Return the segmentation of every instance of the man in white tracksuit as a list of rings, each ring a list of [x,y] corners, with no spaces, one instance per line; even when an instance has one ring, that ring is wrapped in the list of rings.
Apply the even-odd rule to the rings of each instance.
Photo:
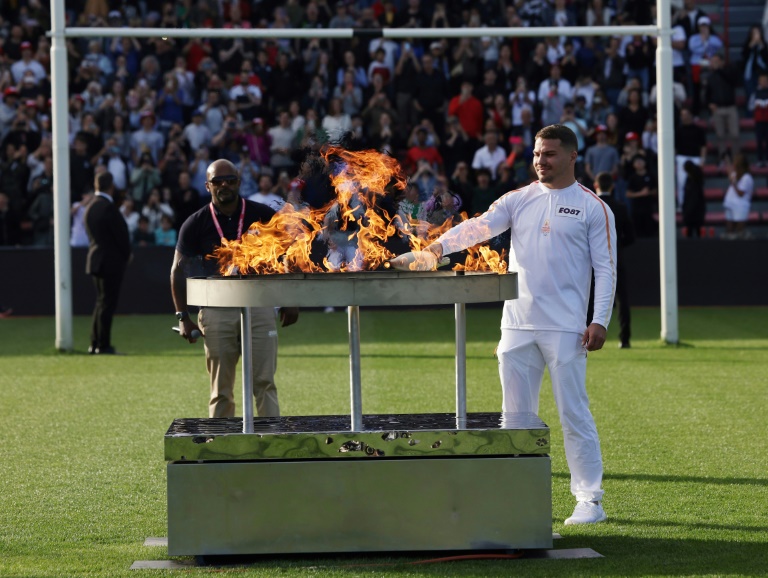
[[[586,392],[586,355],[603,347],[612,310],[616,279],[616,236],[613,213],[597,195],[576,181],[574,171],[577,154],[577,136],[566,126],[550,125],[536,135],[533,161],[539,180],[502,196],[482,215],[464,222],[445,233],[424,251],[405,254],[391,261],[396,268],[431,270],[442,256],[470,247],[511,229],[509,269],[518,273],[518,298],[505,302],[501,326],[502,335],[497,351],[505,412],[539,412],[539,394],[545,366],[549,368],[555,398],[563,430],[566,456],[571,474],[571,490],[578,503],[566,525],[599,522],[607,518],[601,504],[603,493],[601,486],[603,471],[599,439]],[[586,327],[586,316],[593,268],[595,275],[595,308],[593,322]]]

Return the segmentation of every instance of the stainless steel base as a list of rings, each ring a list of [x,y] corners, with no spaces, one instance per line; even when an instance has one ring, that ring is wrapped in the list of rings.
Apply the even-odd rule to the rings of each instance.
[[[171,461],[167,467],[168,491],[168,555],[220,555],[237,554],[444,550],[490,550],[552,547],[551,508],[551,463],[548,455],[522,456],[445,457],[362,459],[333,459],[183,463]]]

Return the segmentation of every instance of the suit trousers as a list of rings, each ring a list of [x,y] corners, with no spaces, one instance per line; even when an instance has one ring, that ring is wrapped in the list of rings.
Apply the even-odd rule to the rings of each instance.
[[[123,271],[117,271],[104,275],[92,275],[96,292],[96,300],[92,317],[91,340],[91,347],[105,349],[111,347],[111,329],[114,314],[117,308],[119,296],[123,278]]]
[[[497,351],[500,375],[503,391],[503,412],[531,412],[538,415],[540,390],[545,366],[549,369],[553,392],[563,432],[566,457],[571,475],[571,491],[578,501],[600,501],[603,495],[602,484],[603,468],[599,438],[593,417],[589,409],[589,402],[586,390],[586,350],[581,343],[582,335],[572,332],[504,329]]]
[[[206,308],[201,309],[198,318],[198,324],[204,336],[206,363],[210,379],[210,390],[209,417],[231,417],[235,416],[234,385],[237,374],[236,366],[241,355],[241,316],[239,308]],[[252,352],[252,375],[253,393],[256,403],[256,414],[261,417],[274,417],[280,415],[277,389],[274,380],[277,364],[277,341],[276,310],[270,306],[266,308],[251,308]]]

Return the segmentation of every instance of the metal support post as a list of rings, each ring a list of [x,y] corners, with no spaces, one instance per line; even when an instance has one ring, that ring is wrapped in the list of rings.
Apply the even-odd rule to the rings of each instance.
[[[241,307],[241,348],[243,399],[243,433],[254,433],[254,408],[253,391],[252,342],[251,311],[249,307]]]
[[[360,333],[359,306],[348,306],[348,321],[350,364],[351,428],[352,431],[362,431],[362,426],[361,373],[360,348]]]
[[[467,410],[466,405],[466,303],[455,303],[455,357],[456,379],[456,410],[457,428],[461,428],[465,427]]]

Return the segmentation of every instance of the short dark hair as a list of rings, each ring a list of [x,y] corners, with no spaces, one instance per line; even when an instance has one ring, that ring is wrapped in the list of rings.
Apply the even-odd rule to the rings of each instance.
[[[612,191],[614,184],[614,180],[610,173],[604,171],[599,173],[596,177],[595,181],[600,192],[605,193],[609,193]]]
[[[566,126],[558,124],[554,124],[545,127],[538,131],[534,139],[553,140],[559,140],[563,148],[572,151],[578,150],[578,143],[576,135],[571,129]]]
[[[99,174],[95,177],[96,190],[100,192],[106,192],[110,190],[113,185],[113,177],[109,171],[106,171]]]

